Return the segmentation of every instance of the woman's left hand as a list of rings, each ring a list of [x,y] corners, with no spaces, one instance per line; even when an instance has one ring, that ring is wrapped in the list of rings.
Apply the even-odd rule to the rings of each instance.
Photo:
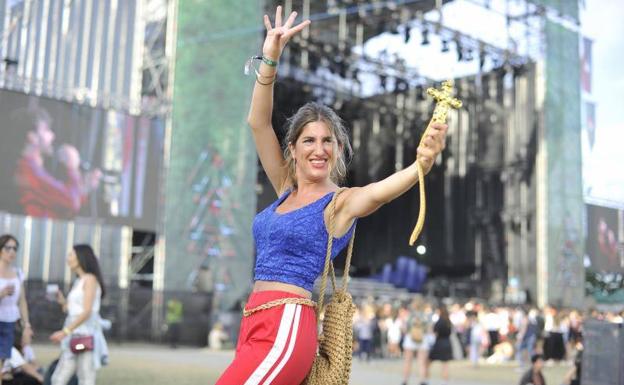
[[[425,175],[429,173],[437,157],[445,147],[447,130],[448,128],[447,124],[437,123],[432,123],[427,132],[425,137],[417,149],[417,160],[423,167]]]
[[[66,334],[61,330],[54,332],[49,338],[52,342],[56,343],[60,343],[66,336]]]

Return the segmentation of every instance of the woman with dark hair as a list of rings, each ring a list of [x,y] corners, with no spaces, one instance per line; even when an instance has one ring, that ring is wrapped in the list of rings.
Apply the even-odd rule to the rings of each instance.
[[[19,246],[19,243],[14,235],[7,234],[0,236],[0,367],[5,360],[10,358],[14,339],[15,324],[19,319],[25,332],[22,332],[30,338],[33,334],[29,319],[28,309],[23,282],[24,278],[20,270],[13,266]]]
[[[99,314],[101,299],[105,293],[105,289],[98,261],[92,248],[88,245],[75,245],[68,255],[67,263],[71,270],[78,276],[71,289],[66,300],[59,291],[58,299],[67,315],[63,329],[52,334],[50,338],[53,342],[61,344],[61,354],[56,368],[52,377],[52,385],[66,385],[69,379],[76,373],[80,385],[95,385],[96,370],[106,363],[107,355],[107,348],[103,333]],[[81,338],[81,344],[75,343],[77,338]]]
[[[451,336],[453,326],[450,320],[448,311],[446,305],[440,305],[438,311],[438,319],[434,326],[433,330],[435,335],[435,341],[429,353],[429,364],[434,361],[441,361],[442,365],[442,378],[444,384],[448,384],[449,378],[449,370],[448,361],[453,360],[453,352],[450,338]],[[426,370],[425,374],[428,378],[429,370]]]

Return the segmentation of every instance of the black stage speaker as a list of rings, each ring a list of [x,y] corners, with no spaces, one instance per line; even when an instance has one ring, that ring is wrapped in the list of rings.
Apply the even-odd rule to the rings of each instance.
[[[622,324],[613,323],[591,319],[584,322],[583,333],[584,349],[582,363],[582,372],[581,383],[584,385],[624,385],[624,330]]]

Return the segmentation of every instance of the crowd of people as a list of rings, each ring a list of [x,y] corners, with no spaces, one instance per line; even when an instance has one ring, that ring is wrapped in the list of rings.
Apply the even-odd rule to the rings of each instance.
[[[107,324],[99,315],[101,300],[105,293],[105,288],[97,257],[89,245],[74,245],[67,255],[67,265],[76,278],[66,298],[61,291],[56,292],[57,302],[66,314],[62,329],[55,332],[48,337],[51,341],[60,345],[59,359],[45,371],[36,361],[31,345],[31,340],[34,332],[30,323],[24,287],[24,277],[22,271],[14,263],[19,247],[19,240],[14,235],[6,234],[0,237],[0,363],[3,367],[0,384],[29,385],[43,384],[64,385],[77,380],[80,385],[95,385],[96,371],[107,362],[108,350],[103,331]]]
[[[624,321],[624,311],[619,313],[591,311],[583,312],[573,309],[559,309],[549,306],[542,309],[529,306],[491,306],[477,300],[471,300],[461,303],[440,304],[418,297],[410,303],[365,299],[360,302],[353,320],[355,355],[364,361],[373,358],[404,358],[404,379],[407,384],[412,368],[412,360],[416,358],[421,383],[427,383],[430,365],[436,361],[441,362],[442,378],[448,382],[449,377],[448,362],[455,359],[468,359],[474,367],[484,364],[492,364],[517,361],[519,371],[528,370],[543,363],[550,365],[576,362],[583,347],[583,320],[589,317],[620,323]],[[571,380],[581,376],[570,374]]]

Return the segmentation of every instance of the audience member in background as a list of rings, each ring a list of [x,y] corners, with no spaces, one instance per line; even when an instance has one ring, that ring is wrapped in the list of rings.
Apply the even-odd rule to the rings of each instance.
[[[478,314],[474,311],[469,311],[467,314],[469,327],[468,334],[468,343],[469,349],[468,356],[473,367],[478,367],[480,357],[482,356],[485,349],[488,345],[488,334],[481,324],[478,318]]]
[[[208,345],[211,350],[219,350],[223,349],[224,343],[228,341],[228,334],[224,331],[223,324],[217,321],[212,328],[209,333],[208,340]]]
[[[17,322],[21,320],[21,325],[24,329],[23,334],[30,337],[33,333],[29,320],[29,315],[25,292],[23,283],[24,279],[20,270],[14,266],[14,263],[19,246],[17,239],[13,235],[5,234],[0,237],[0,365],[6,360],[10,358],[15,335],[15,327]],[[2,381],[0,377],[0,385]]]
[[[552,360],[558,363],[566,358],[566,349],[563,335],[564,335],[561,322],[561,315],[556,309],[552,308],[547,313],[545,328],[545,335],[543,348],[544,360],[547,361]]]
[[[367,304],[362,307],[360,315],[355,325],[355,329],[357,333],[358,345],[359,346],[358,353],[358,358],[363,359],[370,360],[373,350],[373,335],[376,324],[376,319],[374,309],[372,305]]]
[[[390,316],[385,319],[385,324],[387,347],[387,354],[389,358],[400,358],[401,354],[400,344],[403,336],[402,330],[403,328],[403,320],[402,315],[400,310],[391,310]]]
[[[98,261],[91,247],[87,245],[75,245],[68,255],[67,264],[73,273],[78,275],[66,300],[59,291],[59,301],[67,315],[63,328],[50,336],[50,340],[61,345],[61,354],[52,378],[52,385],[66,385],[72,376],[77,373],[79,385],[95,385],[97,369],[106,363],[108,356],[108,351],[102,328],[102,320],[99,314],[101,300],[105,294],[105,289],[101,272]],[[92,349],[87,349],[77,352],[72,351],[72,338],[79,335],[85,338],[91,337]]]
[[[427,379],[427,365],[430,346],[429,346],[427,337],[430,327],[430,315],[426,310],[424,301],[419,296],[412,301],[410,307],[410,311],[406,318],[403,341],[402,345],[404,354],[403,379],[403,385],[407,384],[410,376],[413,358],[416,356],[417,365],[421,383],[425,383]]]
[[[453,327],[449,317],[448,311],[445,305],[440,305],[438,311],[438,319],[434,325],[433,329],[435,336],[435,341],[429,353],[429,361],[427,366],[429,366],[431,362],[440,361],[442,365],[441,376],[442,376],[443,384],[448,384],[449,378],[449,367],[448,363],[453,359],[453,350],[450,338],[453,331]],[[426,380],[428,380],[429,370],[426,370]]]
[[[495,309],[491,308],[485,310],[485,315],[483,319],[483,325],[487,331],[489,335],[489,340],[490,344],[488,346],[487,355],[490,356],[494,354],[494,347],[499,343],[500,335],[499,331],[500,331],[502,327],[502,323]]]
[[[544,377],[542,371],[544,364],[543,356],[540,354],[536,354],[531,357],[531,361],[532,365],[525,373],[521,378],[519,385],[545,385]]]
[[[528,314],[523,313],[522,320],[521,318],[517,340],[516,359],[520,367],[521,367],[528,363],[529,359],[533,355],[538,334],[537,313],[536,309],[531,309]]]
[[[172,298],[167,301],[166,318],[167,332],[169,343],[171,348],[177,348],[179,342],[180,336],[180,326],[182,322],[183,316],[183,304],[178,298]]]
[[[583,346],[580,338],[576,343],[574,347],[576,351],[573,367],[567,372],[562,385],[581,385],[582,370],[582,366]]]
[[[23,334],[23,329],[16,325],[14,344],[11,350],[11,355],[9,359],[5,361],[2,370],[2,383],[5,385],[39,385],[43,383],[44,379],[42,374],[43,370],[35,363],[30,363],[24,354],[24,341],[30,342],[30,337]]]

